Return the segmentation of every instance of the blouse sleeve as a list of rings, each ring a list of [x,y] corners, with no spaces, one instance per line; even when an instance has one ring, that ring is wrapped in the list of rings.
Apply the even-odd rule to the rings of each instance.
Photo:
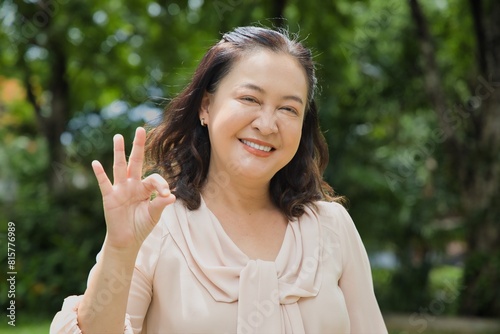
[[[143,325],[152,297],[152,284],[155,268],[158,260],[161,243],[163,236],[163,228],[159,222],[155,228],[144,242],[138,254],[135,266],[131,284],[127,306],[127,310],[124,327],[124,334],[142,333]],[[51,324],[50,329],[50,334],[81,334],[77,319],[78,307],[84,295],[77,295],[68,297],[64,300],[62,308],[55,316]],[[98,263],[100,259],[101,253],[98,253],[96,261]],[[89,274],[89,280],[93,273],[94,267]]]
[[[357,230],[350,216],[343,206],[337,205],[340,212],[340,235],[344,235],[341,245],[343,271],[339,281],[339,285],[344,295],[345,300],[350,320],[351,333],[355,334],[374,333],[388,333],[374,293],[370,265],[367,253]]]
[[[84,295],[74,295],[66,298],[63,303],[62,309],[55,316],[51,324],[50,329],[50,334],[82,334],[82,333],[78,324],[77,317],[78,307]],[[134,334],[131,324],[130,317],[127,313],[124,326],[124,334]]]

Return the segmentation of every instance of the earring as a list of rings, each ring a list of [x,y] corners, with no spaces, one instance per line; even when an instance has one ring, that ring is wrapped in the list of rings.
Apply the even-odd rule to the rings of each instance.
[[[205,127],[206,125],[204,121],[204,118],[201,118],[200,121],[202,127]]]

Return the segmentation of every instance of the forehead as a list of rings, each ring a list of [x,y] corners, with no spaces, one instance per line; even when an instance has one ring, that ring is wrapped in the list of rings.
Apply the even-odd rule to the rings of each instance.
[[[280,93],[284,95],[295,94],[301,96],[305,102],[308,89],[308,82],[306,73],[302,65],[293,56],[283,53],[259,49],[246,53],[235,61],[229,72],[223,79],[220,84],[220,88],[234,88],[243,84],[252,84],[262,88],[265,92],[274,93]]]

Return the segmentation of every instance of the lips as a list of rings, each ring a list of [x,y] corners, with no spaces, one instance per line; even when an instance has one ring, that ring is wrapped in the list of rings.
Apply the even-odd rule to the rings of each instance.
[[[255,149],[265,152],[270,152],[273,148],[274,147],[264,145],[260,145],[256,143],[246,140],[242,139],[241,142],[246,145]]]

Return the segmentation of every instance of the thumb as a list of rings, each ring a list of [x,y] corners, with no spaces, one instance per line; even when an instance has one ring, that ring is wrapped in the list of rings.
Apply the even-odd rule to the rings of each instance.
[[[155,192],[157,195],[153,200],[149,201],[148,206],[148,212],[151,218],[151,219],[154,226],[158,221],[164,208],[168,205],[173,203],[176,199],[174,195],[170,192],[168,183],[163,177],[156,173],[148,176],[142,182],[148,194]]]

